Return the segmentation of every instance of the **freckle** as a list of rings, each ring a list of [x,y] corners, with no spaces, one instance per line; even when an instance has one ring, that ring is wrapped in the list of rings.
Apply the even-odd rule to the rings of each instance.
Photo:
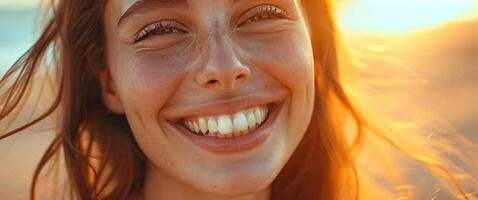
[[[173,162],[171,162],[171,166],[173,166],[174,168],[175,164],[174,162]]]
[[[216,185],[213,185],[213,188],[216,188]]]

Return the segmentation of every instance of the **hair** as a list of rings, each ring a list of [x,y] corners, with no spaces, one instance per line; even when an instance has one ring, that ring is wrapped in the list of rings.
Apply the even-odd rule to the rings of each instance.
[[[59,118],[55,137],[43,155],[34,173],[30,191],[31,199],[38,199],[38,186],[41,175],[48,163],[61,162],[54,158],[62,154],[66,170],[69,190],[68,194],[71,199],[125,199],[131,197],[141,190],[145,172],[146,161],[132,134],[125,116],[110,113],[102,101],[99,81],[96,73],[106,66],[105,39],[103,24],[105,1],[92,1],[74,0],[68,1],[50,0],[49,5],[51,17],[37,41],[7,72],[0,81],[0,122],[10,117],[15,118],[17,110],[28,97],[33,81],[39,70],[40,65],[51,58],[57,87],[57,92],[50,106],[34,119],[0,135],[0,140],[19,133],[57,113]],[[313,47],[316,92],[313,116],[304,137],[295,152],[272,184],[272,199],[341,199],[349,197],[358,199],[362,196],[360,192],[366,190],[359,188],[365,183],[356,165],[356,159],[367,133],[374,135],[382,141],[428,166],[437,167],[448,177],[464,199],[468,199],[464,189],[449,171],[430,156],[416,155],[412,150],[402,147],[382,131],[373,127],[359,111],[344,88],[339,67],[339,50],[336,31],[329,3],[325,0],[301,0],[301,6],[305,14]],[[353,121],[355,133],[351,140],[343,124],[347,116]]]

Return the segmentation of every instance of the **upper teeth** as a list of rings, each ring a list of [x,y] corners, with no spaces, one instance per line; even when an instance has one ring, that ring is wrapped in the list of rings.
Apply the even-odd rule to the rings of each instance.
[[[257,107],[242,110],[233,114],[212,116],[204,116],[192,118],[185,119],[181,122],[192,132],[203,135],[222,138],[227,137],[238,136],[249,133],[247,131],[253,130],[264,122],[268,114],[268,107],[264,106],[255,106]]]

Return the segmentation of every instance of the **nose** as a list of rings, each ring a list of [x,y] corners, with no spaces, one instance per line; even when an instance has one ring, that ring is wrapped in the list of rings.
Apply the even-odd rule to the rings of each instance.
[[[201,86],[210,89],[223,90],[232,89],[237,87],[247,80],[251,76],[251,72],[250,68],[242,64],[238,58],[231,43],[227,39],[223,38],[221,40],[211,41],[208,48],[208,52],[203,52],[208,55],[207,60],[204,65],[200,71],[196,76],[196,82]]]

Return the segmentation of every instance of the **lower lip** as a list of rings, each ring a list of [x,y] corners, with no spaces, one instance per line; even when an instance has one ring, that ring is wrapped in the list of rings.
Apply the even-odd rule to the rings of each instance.
[[[246,151],[254,148],[258,146],[264,142],[272,132],[272,126],[276,119],[283,104],[277,104],[269,107],[271,112],[265,123],[246,135],[238,136],[240,137],[224,138],[217,138],[213,137],[201,136],[192,133],[184,127],[174,122],[167,121],[178,129],[181,134],[187,139],[201,148],[211,152],[218,153],[230,153]]]

